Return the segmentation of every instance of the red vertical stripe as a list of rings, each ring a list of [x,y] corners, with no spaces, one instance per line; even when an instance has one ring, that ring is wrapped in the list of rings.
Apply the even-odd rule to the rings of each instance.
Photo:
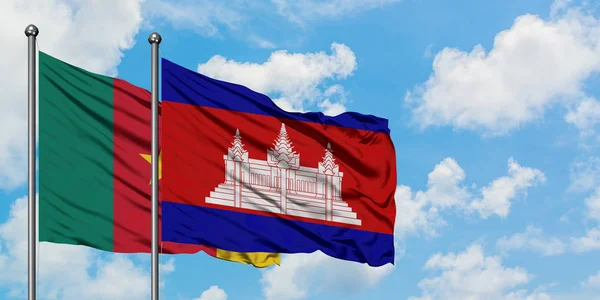
[[[114,170],[114,252],[131,253],[140,252],[149,254],[151,243],[151,191],[150,186],[151,164],[140,155],[145,154],[149,155],[151,150],[151,94],[146,90],[119,79],[114,79],[114,128],[113,132]],[[202,246],[168,243],[162,243],[162,253],[193,253],[203,250],[209,254],[215,256],[217,250]]]

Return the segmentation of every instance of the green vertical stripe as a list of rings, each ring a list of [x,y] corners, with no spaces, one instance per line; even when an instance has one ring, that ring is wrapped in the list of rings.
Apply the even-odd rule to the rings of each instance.
[[[94,74],[63,62],[39,51],[39,235],[40,241],[90,246],[95,248],[113,251],[113,78]]]

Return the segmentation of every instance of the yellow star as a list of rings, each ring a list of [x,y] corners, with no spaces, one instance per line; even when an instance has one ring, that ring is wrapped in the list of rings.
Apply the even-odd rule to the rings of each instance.
[[[162,149],[159,153],[158,162],[158,179],[160,180],[162,177]],[[151,154],[139,154],[149,163],[151,163]],[[151,184],[151,179],[150,182],[149,184]]]

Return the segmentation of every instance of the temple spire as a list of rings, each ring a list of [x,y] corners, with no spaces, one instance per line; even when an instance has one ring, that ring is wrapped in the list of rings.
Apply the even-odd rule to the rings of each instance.
[[[332,152],[330,143],[328,142],[327,146],[325,150],[325,155],[321,164],[325,172],[329,172],[334,173],[337,167],[339,166],[335,163],[335,159]]]
[[[273,146],[273,151],[279,154],[285,154],[286,156],[290,156],[296,153],[293,151],[293,147],[290,139],[287,133],[286,129],[285,124],[282,124],[279,135],[278,136],[275,140]]]
[[[234,160],[241,161],[243,160],[244,156],[247,152],[243,147],[244,145],[241,140],[242,139],[239,132],[239,128],[237,129],[236,130],[236,135],[234,136],[234,140],[231,144],[233,145],[228,149],[229,155],[229,157]]]
[[[292,143],[289,137],[286,129],[285,124],[282,124],[279,134],[275,140],[272,148],[268,150],[267,156],[267,160],[270,165],[275,165],[286,168],[290,168],[295,169],[299,168],[299,155],[293,149]]]

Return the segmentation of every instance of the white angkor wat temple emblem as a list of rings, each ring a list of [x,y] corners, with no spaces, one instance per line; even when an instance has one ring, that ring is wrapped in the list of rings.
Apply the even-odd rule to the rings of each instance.
[[[323,158],[316,168],[300,166],[300,155],[294,151],[284,123],[273,144],[273,148],[266,151],[266,160],[250,159],[242,143],[240,133],[238,129],[228,153],[224,156],[225,180],[214,189],[206,199],[207,203],[250,209],[329,221],[357,225],[361,225],[361,221],[348,205],[341,197],[341,190],[343,173],[339,171],[339,167],[336,163],[330,145],[328,144]]]

